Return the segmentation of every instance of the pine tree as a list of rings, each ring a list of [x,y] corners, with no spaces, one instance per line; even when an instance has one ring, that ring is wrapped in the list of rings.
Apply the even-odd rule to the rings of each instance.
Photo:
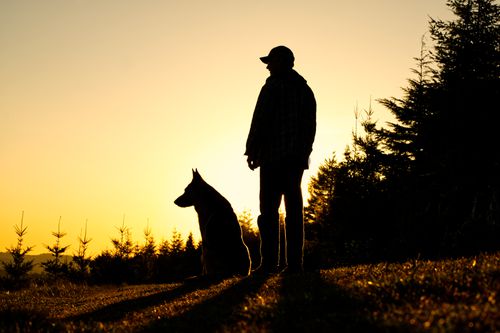
[[[498,236],[499,184],[498,172],[500,157],[496,135],[495,107],[500,91],[500,7],[491,0],[455,0],[446,2],[457,18],[452,21],[430,20],[430,33],[435,47],[428,52],[423,44],[421,55],[417,59],[418,67],[414,72],[418,77],[410,82],[402,99],[384,99],[380,101],[396,116],[397,122],[378,132],[389,154],[387,175],[392,183],[389,189],[393,197],[405,198],[407,203],[400,201],[398,205],[408,208],[406,216],[401,215],[401,219],[406,225],[407,233],[413,233],[415,240],[425,237],[429,252],[488,248],[495,243],[494,238]]]
[[[201,263],[201,248],[195,243],[193,234],[190,232],[186,240],[183,255],[182,265],[185,276],[188,277],[198,275],[202,272]]]
[[[375,133],[379,136],[384,150],[389,153],[385,164],[388,168],[386,172],[387,177],[399,177],[403,175],[414,174],[422,175],[429,174],[436,164],[436,156],[440,155],[436,152],[435,128],[435,113],[431,103],[434,88],[432,76],[433,71],[430,51],[426,48],[425,35],[421,41],[421,49],[419,57],[414,58],[418,67],[412,71],[416,78],[408,80],[408,87],[403,88],[404,96],[400,98],[389,98],[377,100],[392,113],[397,122],[387,122],[387,128],[375,129]]]
[[[344,153],[344,161],[338,162],[334,156],[325,161],[320,167],[317,175],[311,179],[309,186],[310,197],[306,209],[306,239],[310,240],[306,247],[306,253],[312,257],[316,257],[315,261],[325,263],[366,259],[372,252],[373,242],[392,225],[389,220],[380,216],[380,207],[383,203],[383,185],[385,178],[383,164],[384,155],[381,150],[379,138],[374,130],[376,123],[373,119],[373,111],[370,104],[369,109],[364,112],[364,118],[360,120],[360,113],[355,112],[356,125],[360,121],[364,131],[363,135],[357,133],[357,126],[353,133],[353,142],[352,147],[347,147]]]
[[[150,282],[155,275],[155,264],[157,257],[155,241],[148,223],[146,227],[143,232],[144,236],[144,244],[138,247],[133,259],[134,265],[134,275],[136,276],[136,280],[142,282]]]
[[[253,221],[254,219],[251,214],[250,210],[245,210],[238,214],[238,221],[242,230],[242,233],[244,238],[251,237],[257,235],[257,231],[253,225]]]
[[[175,258],[179,257],[182,253],[185,247],[184,242],[182,239],[182,236],[175,228],[172,233],[172,237],[170,243],[170,255]]]
[[[196,245],[194,241],[194,237],[192,233],[193,232],[190,232],[187,239],[185,243],[185,251],[187,254],[191,254],[196,253],[197,247],[196,249]]]
[[[61,244],[61,240],[66,234],[65,232],[61,232],[60,228],[61,220],[61,216],[59,219],[57,232],[52,232],[52,234],[56,239],[54,246],[46,246],[46,247],[52,255],[53,259],[48,260],[41,265],[47,273],[53,277],[59,277],[65,275],[69,272],[69,265],[67,262],[63,262],[61,257],[66,251],[69,247],[69,245],[63,246]]]
[[[156,279],[159,281],[168,281],[171,273],[171,266],[170,262],[171,262],[170,252],[171,248],[169,240],[163,240],[158,246],[158,254],[156,262],[156,267],[155,271],[156,275]]]
[[[87,256],[87,252],[89,244],[92,239],[87,238],[87,222],[86,220],[85,228],[83,238],[81,234],[78,238],[79,244],[78,252],[73,256],[73,265],[72,271],[76,278],[80,280],[83,280],[89,277],[90,269],[91,258]]]
[[[135,282],[135,277],[132,256],[136,248],[132,242],[130,229],[125,224],[125,217],[124,215],[121,227],[116,227],[119,233],[120,237],[111,239],[114,249],[112,252],[107,250],[96,256],[91,263],[91,270],[92,278],[99,282],[112,283]]]
[[[27,233],[27,227],[23,227],[24,215],[24,210],[22,214],[20,227],[17,225],[13,226],[18,237],[16,247],[6,248],[12,258],[12,262],[1,262],[7,274],[7,284],[15,288],[22,287],[27,283],[29,274],[34,267],[33,260],[26,260],[26,255],[33,250],[33,246],[23,247],[24,238]]]
[[[339,166],[334,153],[331,158],[327,158],[320,166],[315,176],[312,176],[308,185],[309,198],[308,203],[304,210],[305,212],[305,223],[313,223],[324,224],[329,212],[330,202],[333,198],[334,193],[335,171]]]
[[[122,227],[116,227],[119,232],[120,237],[111,240],[113,245],[115,249],[114,256],[122,260],[128,260],[132,254],[134,250],[134,246],[132,242],[130,229],[125,225],[125,215],[123,218]]]
[[[475,183],[479,180],[484,182],[496,172],[499,161],[499,156],[496,135],[496,112],[500,90],[500,6],[492,0],[448,0],[448,5],[457,17],[454,21],[431,20],[430,26],[431,36],[436,44],[432,57],[438,69],[434,77],[438,83],[438,94],[436,102],[436,115],[439,126],[440,144],[442,160],[441,173],[454,183],[460,182]],[[487,163],[476,163],[481,160]]]
[[[187,277],[189,271],[186,267],[190,265],[185,262],[185,245],[181,234],[174,228],[170,241],[164,243],[164,247],[160,253],[158,262],[160,275],[160,280],[169,281],[182,279]]]
[[[164,240],[159,244],[158,248],[158,252],[160,256],[168,256],[170,253],[171,246],[169,241],[168,240]]]
[[[491,0],[448,0],[448,5],[457,17],[454,21],[431,20],[431,36],[436,44],[433,58],[439,69],[436,75],[438,90],[435,104],[439,130],[440,163],[438,167],[439,181],[437,182],[438,198],[435,203],[437,218],[446,230],[443,241],[447,247],[452,247],[456,251],[475,251],[479,249],[498,249],[498,238],[500,237],[499,216],[500,179],[498,173],[500,165],[500,152],[498,145],[496,116],[500,91],[500,5]]]
[[[437,74],[439,81],[445,84],[463,82],[474,83],[478,80],[498,80],[498,74],[500,70],[500,42],[499,38],[500,32],[500,5],[494,0],[448,0],[447,4],[457,18],[453,21],[447,21],[432,19],[430,23],[430,29],[431,35],[436,44],[433,58],[439,69]]]

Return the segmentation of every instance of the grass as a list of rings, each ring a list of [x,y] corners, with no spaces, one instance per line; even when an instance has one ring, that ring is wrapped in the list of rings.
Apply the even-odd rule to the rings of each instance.
[[[56,285],[36,285],[21,291],[2,291],[0,298],[0,332],[153,332],[157,331],[180,332],[304,331],[353,332],[498,332],[500,328],[499,294],[500,286],[500,253],[463,258],[434,261],[415,260],[402,263],[384,263],[337,268],[306,273],[302,275],[251,276],[247,278],[233,278],[210,284],[192,281],[183,283],[128,286],[84,286],[67,283]]]

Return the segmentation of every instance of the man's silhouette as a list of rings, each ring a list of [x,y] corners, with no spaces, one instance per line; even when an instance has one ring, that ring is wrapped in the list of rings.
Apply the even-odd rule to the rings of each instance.
[[[258,220],[261,242],[261,264],[258,270],[267,273],[277,272],[279,262],[279,208],[282,196],[284,196],[286,212],[286,254],[289,272],[299,272],[303,270],[303,246],[304,242],[303,203],[301,188],[302,175],[308,164],[316,129],[316,102],[312,91],[304,78],[293,69],[295,59],[291,50],[283,45],[272,49],[268,55],[259,59],[267,65],[270,75],[260,92],[253,116],[251,126],[246,144],[246,152],[248,165],[251,170],[260,167],[260,214]]]

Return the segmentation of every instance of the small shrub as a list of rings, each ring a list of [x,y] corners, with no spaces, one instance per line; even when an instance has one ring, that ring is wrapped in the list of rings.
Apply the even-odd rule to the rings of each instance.
[[[5,279],[5,286],[13,288],[19,288],[25,286],[29,280],[28,276],[33,268],[33,260],[26,260],[26,256],[33,248],[33,246],[23,247],[24,236],[27,234],[27,227],[23,227],[24,213],[23,211],[20,226],[14,225],[15,231],[18,237],[17,245],[15,247],[7,248],[7,250],[10,254],[12,258],[12,262],[7,263],[3,262],[2,263],[7,275]]]
[[[58,224],[58,232],[52,232],[52,236],[56,237],[56,241],[54,246],[45,246],[52,254],[53,258],[41,264],[44,269],[49,275],[54,278],[65,277],[69,276],[70,266],[67,262],[61,262],[61,257],[64,253],[69,247],[69,245],[65,246],[61,246],[61,239],[67,234],[60,231],[61,217]]]

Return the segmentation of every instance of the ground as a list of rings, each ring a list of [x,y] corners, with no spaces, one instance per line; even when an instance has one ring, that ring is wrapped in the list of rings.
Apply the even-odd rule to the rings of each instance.
[[[90,286],[68,283],[35,285],[20,291],[0,291],[0,332],[197,332],[289,331],[334,332],[500,332],[499,294],[500,286],[500,253],[462,258],[432,261],[413,260],[402,263],[384,263],[327,269],[295,275],[252,276],[245,278],[233,278],[211,283],[191,280],[182,283],[120,286]]]

